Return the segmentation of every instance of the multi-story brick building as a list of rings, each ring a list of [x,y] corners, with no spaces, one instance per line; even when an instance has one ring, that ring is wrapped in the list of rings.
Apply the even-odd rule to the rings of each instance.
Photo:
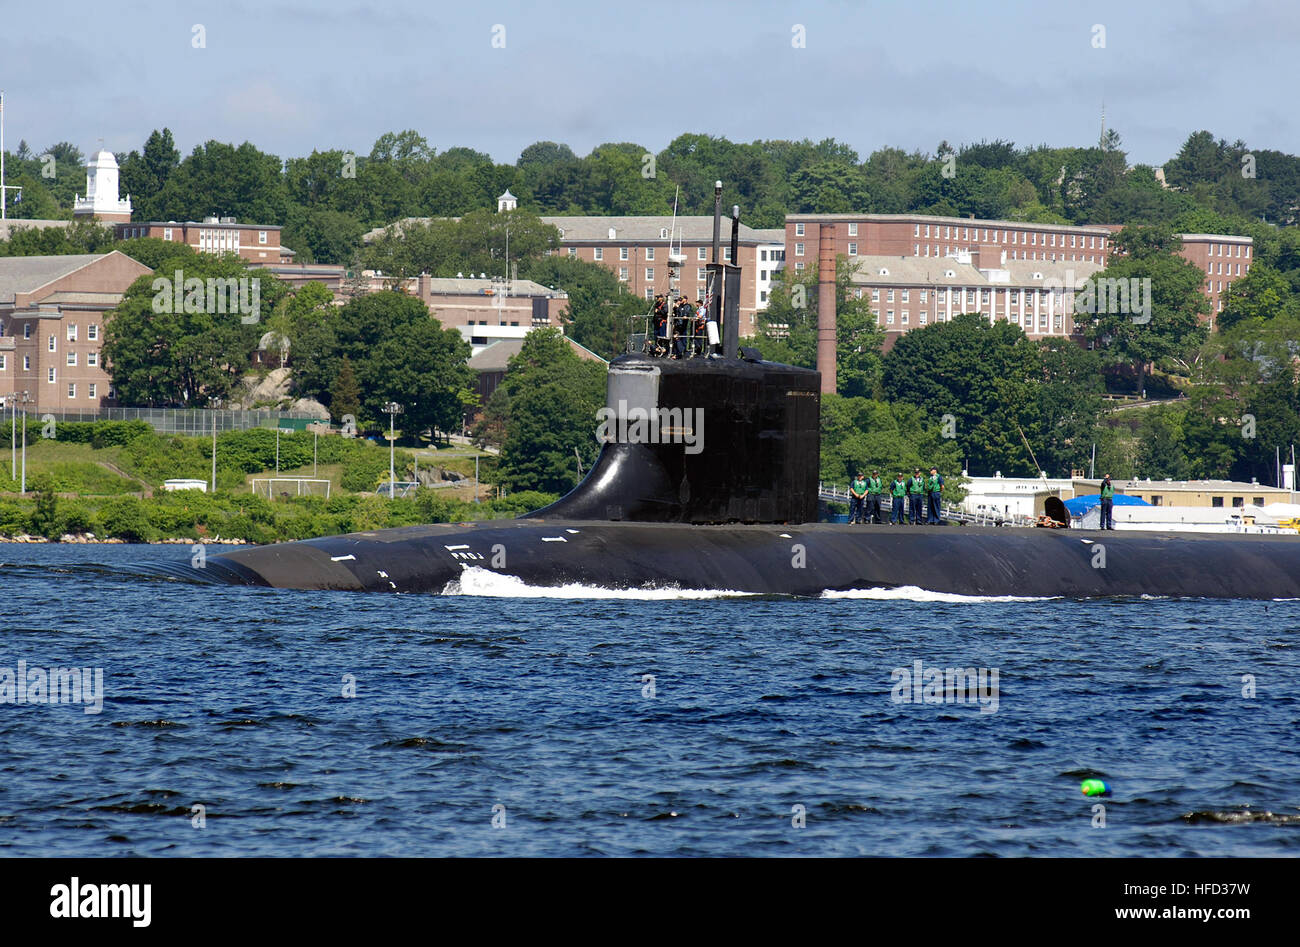
[[[241,224],[233,217],[219,217],[211,216],[200,222],[141,222],[119,223],[115,225],[115,238],[119,240],[140,237],[151,237],[186,244],[198,252],[211,253],[235,253],[253,263],[281,264],[293,262],[294,251],[280,245],[281,227],[275,225]]]
[[[962,302],[1002,319],[1014,315],[1028,335],[1076,334],[1072,315],[1073,293],[1076,280],[1086,279],[1104,268],[1115,251],[1112,239],[1118,225],[1078,226],[906,215],[845,214],[823,215],[789,215],[786,228],[787,264],[795,274],[815,267],[822,227],[831,227],[837,255],[865,261],[857,281],[864,289],[895,290],[899,301],[904,287],[895,279],[879,277],[882,267],[909,278],[908,294],[925,292],[933,322],[935,293],[921,284],[932,281],[936,287],[949,286],[954,293],[963,285]],[[1196,234],[1183,234],[1181,255],[1207,273],[1203,289],[1212,306],[1210,321],[1223,308],[1227,287],[1250,271],[1252,239],[1248,237]],[[916,327],[920,314],[914,302],[907,309],[907,324],[901,304],[894,309],[896,322],[890,324],[887,304],[878,309],[880,324],[892,334]],[[1055,280],[1058,285],[1044,294],[1042,283]],[[1033,311],[1019,309],[1027,303],[1041,306]],[[973,310],[954,305],[953,312]],[[984,296],[995,309],[985,308]]]
[[[555,252],[606,266],[634,293],[649,298],[668,291],[668,257],[672,232],[671,251],[686,256],[679,275],[682,294],[693,299],[705,296],[706,265],[712,258],[713,217],[705,216],[547,217],[540,218],[560,230],[561,247]],[[739,225],[737,262],[742,268],[741,335],[751,335],[756,329],[756,313],[766,307],[774,275],[784,266],[784,233],[779,229],[759,230]],[[722,255],[725,262],[730,262],[730,220],[722,221]]]
[[[971,253],[989,248],[1005,251],[1007,261],[1077,262],[1105,265],[1111,249],[1112,228],[909,215],[860,214],[796,214],[787,216],[785,235],[787,263],[796,273],[815,263],[821,227],[831,227],[838,256],[889,256],[946,258],[960,252]]]
[[[1078,284],[1103,269],[1098,263],[1006,260],[997,249],[987,248],[973,253],[962,252],[951,258],[903,256],[860,256],[852,259],[858,266],[852,279],[854,296],[868,299],[890,347],[898,336],[911,329],[951,319],[958,314],[973,312],[1019,325],[1030,338],[1075,335],[1074,302]]]
[[[1212,303],[1209,322],[1212,329],[1219,313],[1223,310],[1228,289],[1232,283],[1248,274],[1252,263],[1253,238],[1240,236],[1196,234],[1183,234],[1181,255],[1206,273],[1206,279],[1202,289]]]
[[[28,405],[29,411],[48,412],[95,409],[114,403],[110,379],[104,370],[101,352],[105,313],[120,303],[123,293],[136,279],[152,270],[116,250],[106,254],[0,258],[0,396],[10,397],[25,389],[33,400]]]

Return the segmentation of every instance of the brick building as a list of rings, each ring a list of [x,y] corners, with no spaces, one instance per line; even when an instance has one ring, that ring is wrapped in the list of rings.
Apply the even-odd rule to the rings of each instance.
[[[294,251],[282,246],[280,241],[281,227],[275,225],[241,224],[233,217],[219,217],[211,216],[200,222],[137,222],[119,223],[115,225],[115,238],[119,240],[141,237],[151,237],[186,244],[198,252],[211,253],[235,253],[252,263],[280,264],[293,262]]]
[[[978,311],[1014,320],[1031,336],[1074,335],[1073,304],[1074,281],[1087,279],[1105,267],[1114,250],[1113,237],[1118,225],[1079,226],[905,215],[850,214],[788,215],[786,229],[787,265],[797,274],[815,266],[822,227],[833,229],[836,253],[865,263],[854,283],[883,297],[878,312],[881,326],[894,335],[918,326],[923,311],[929,321],[946,312]],[[1223,308],[1227,287],[1250,271],[1252,238],[1238,236],[1183,234],[1180,254],[1207,273],[1203,289],[1213,308],[1209,322]],[[894,322],[889,321],[888,290],[895,290]],[[922,293],[929,309],[917,306]],[[944,302],[936,307],[936,290]],[[904,291],[908,296],[908,307],[902,305]]]
[[[112,388],[101,357],[105,313],[117,305],[132,282],[153,271],[116,250],[106,254],[0,258],[0,396],[9,397],[26,389],[33,399],[27,409],[37,412],[97,409],[114,403]]]
[[[973,312],[1019,325],[1030,338],[1076,335],[1074,309],[1076,286],[1102,269],[1100,263],[1004,260],[1000,252],[987,248],[973,253],[962,252],[951,258],[876,255],[855,257],[859,267],[852,279],[854,296],[869,299],[881,328],[887,333],[886,349],[901,333],[936,322],[949,321],[958,314]]]
[[[1196,234],[1183,234],[1181,255],[1202,270],[1206,275],[1203,291],[1212,303],[1209,323],[1212,329],[1218,314],[1224,307],[1228,286],[1249,273],[1252,260],[1253,238],[1240,236]]]
[[[713,217],[707,216],[577,217],[541,217],[560,231],[561,247],[553,252],[600,264],[611,270],[633,293],[649,298],[668,291],[669,231],[673,232],[672,250],[687,257],[680,274],[680,291],[692,299],[704,297],[706,265],[712,258]],[[752,335],[756,328],[756,313],[766,307],[774,274],[785,265],[785,236],[780,229],[758,230],[740,224],[737,261],[742,269],[741,321],[740,335]],[[730,220],[724,218],[721,234],[723,260],[730,263]]]
[[[1079,226],[910,215],[856,214],[788,214],[784,236],[788,264],[798,273],[815,263],[821,227],[833,228],[837,255],[856,256],[948,257],[956,253],[984,251],[985,258],[1005,250],[1007,261],[1077,262],[1104,265],[1111,250],[1112,228],[1101,226]]]

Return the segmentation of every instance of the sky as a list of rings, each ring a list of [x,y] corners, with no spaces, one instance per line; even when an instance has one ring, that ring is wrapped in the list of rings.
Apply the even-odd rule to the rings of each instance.
[[[580,155],[605,142],[634,142],[656,152],[687,131],[738,140],[836,138],[866,156],[883,146],[933,153],[939,142],[1013,141],[1018,145],[1095,145],[1103,119],[1119,132],[1131,163],[1164,164],[1194,130],[1294,154],[1300,153],[1294,110],[1300,6],[1295,0],[1128,0],[1124,2],[991,0],[744,3],[625,0],[528,3],[305,0],[117,0],[114,4],[44,0],[5,5],[0,85],[5,94],[5,145],[11,151],[24,139],[35,152],[68,139],[86,152],[139,150],[153,128],[170,127],[182,155],[209,139],[253,145],[286,159],[333,147],[366,155],[381,133],[415,128],[437,151],[463,145],[513,163],[525,146],[542,139],[567,143]]]

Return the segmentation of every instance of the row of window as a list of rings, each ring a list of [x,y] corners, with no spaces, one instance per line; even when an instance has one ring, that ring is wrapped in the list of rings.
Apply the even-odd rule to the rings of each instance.
[[[88,341],[95,341],[99,340],[99,327],[96,323],[86,325]],[[68,341],[78,341],[78,326],[74,323],[69,323],[66,328],[67,337]],[[24,322],[23,327],[23,338],[28,341],[32,335],[32,322]],[[57,340],[55,335],[51,334],[48,338],[48,350],[52,352],[57,351]],[[4,336],[4,322],[0,320],[0,336]]]
[[[919,236],[931,237],[933,228],[933,236],[937,238],[941,236],[947,239],[980,240],[980,228],[914,223],[914,236]],[[1040,234],[1035,231],[1023,231],[983,228],[983,242],[1034,245],[1040,245]],[[1071,233],[1069,237],[1069,247],[1098,249],[1098,237],[1094,235],[1083,235]],[[1051,232],[1041,234],[1041,246],[1066,247],[1066,235]],[[795,223],[795,236],[806,236],[805,223]],[[848,226],[848,236],[858,236],[858,224],[851,222]],[[1106,237],[1101,237],[1100,249],[1105,249]]]
[[[1209,244],[1208,256],[1228,256],[1243,257],[1243,248],[1241,244],[1232,244],[1228,245],[1218,244]],[[1244,257],[1248,259],[1250,258],[1251,245],[1245,245]]]
[[[881,322],[886,326],[910,324],[910,310],[901,310],[900,318],[896,324],[895,310],[889,309],[884,312]],[[1040,331],[1047,331],[1049,326],[1049,317],[1047,313],[1038,313],[1038,327]],[[1051,317],[1052,328],[1057,332],[1063,331],[1063,317],[1060,313]],[[1028,331],[1032,331],[1034,326],[1034,315],[1028,313],[1023,316],[1023,327]],[[924,310],[918,313],[918,325],[927,325],[928,315]],[[1008,322],[1018,325],[1022,324],[1018,314],[1012,314],[1006,318]],[[936,321],[945,321],[941,313],[936,317]]]
[[[935,302],[944,303],[951,297],[951,302],[960,303],[964,292],[968,304],[976,303],[978,293],[979,302],[986,305],[990,303],[991,291],[987,289],[980,290],[942,287],[931,290],[918,289],[919,301],[926,304],[929,300],[929,294],[933,292]],[[1063,294],[1063,289],[1024,289],[1025,301],[1030,303],[1036,292],[1040,299],[1046,299],[1050,294],[1060,300]],[[1009,296],[1009,303],[1019,304],[1021,290],[1011,289],[1002,291]],[[900,302],[906,303],[911,301],[911,289],[901,289],[897,291]],[[871,302],[876,303],[881,302],[881,289],[871,288]],[[885,290],[885,302],[890,303],[895,301],[895,289],[890,288]],[[863,298],[863,289],[858,287],[855,291],[856,298]]]
[[[1223,262],[1216,263],[1211,262],[1207,273],[1232,276],[1233,275],[1242,276],[1242,263],[1235,264],[1236,269],[1234,275],[1233,268],[1234,264],[1231,263],[1227,264],[1227,270],[1225,271]],[[1246,265],[1246,273],[1249,273],[1249,264]]]
[[[86,352],[86,366],[91,367],[99,367],[99,351]],[[66,354],[66,365],[74,367],[78,365],[78,352],[71,351]],[[31,371],[31,355],[23,354],[23,371]],[[0,371],[7,370],[7,358],[6,354],[0,354]]]
[[[656,259],[656,248],[652,246],[643,247],[645,261],[652,261]],[[708,247],[701,246],[697,248],[697,261],[704,261],[708,260]],[[603,247],[594,247],[593,252],[593,259],[597,261],[604,261]],[[619,261],[626,261],[630,259],[628,247],[619,247]],[[730,246],[723,246],[723,258],[729,262],[731,258]],[[570,245],[567,249],[569,256],[576,256],[578,247]],[[784,251],[772,250],[773,259],[776,259],[777,253],[780,252],[781,258],[784,259]],[[764,250],[762,258],[766,261],[768,251]]]

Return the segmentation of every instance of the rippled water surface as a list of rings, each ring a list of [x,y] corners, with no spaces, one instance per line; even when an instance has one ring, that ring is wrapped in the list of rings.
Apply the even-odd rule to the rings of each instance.
[[[202,586],[141,576],[134,564],[187,556],[185,546],[0,546],[0,668],[102,667],[103,712],[89,715],[77,704],[0,703],[0,852],[11,855],[1275,855],[1300,853],[1300,603],[1185,601],[917,601],[896,593],[818,599],[537,597],[514,585],[467,584],[463,596],[371,596]],[[891,698],[893,670],[922,667],[997,669],[996,703],[900,703]],[[1080,780],[1094,775],[1112,784],[1114,795],[1097,801],[1080,795]]]

